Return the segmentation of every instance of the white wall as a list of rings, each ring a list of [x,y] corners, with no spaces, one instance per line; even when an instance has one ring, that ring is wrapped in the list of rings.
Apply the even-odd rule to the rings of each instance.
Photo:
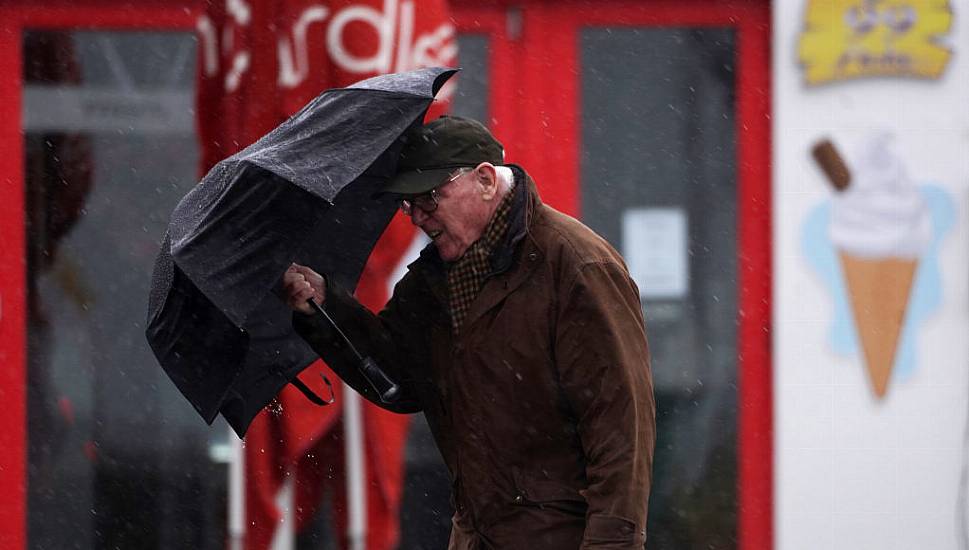
[[[780,0],[773,4],[774,290],[775,548],[779,550],[851,549],[917,549],[940,550],[965,548],[960,475],[966,459],[964,440],[969,410],[969,237],[966,224],[969,193],[969,36],[966,29],[969,1],[955,0],[953,28],[943,40],[955,51],[939,81],[881,77],[806,87],[798,60],[798,44],[808,0]],[[853,316],[841,324],[844,346],[839,350],[831,336],[840,301],[844,300],[816,266],[819,256],[804,241],[825,247],[826,233],[809,222],[836,195],[808,153],[815,140],[827,135],[846,153],[878,129],[895,133],[897,152],[923,195],[934,185],[932,219],[945,218],[946,203],[951,210],[951,226],[939,238],[937,259],[930,253],[921,257],[909,309],[918,308],[920,318],[906,322],[906,343],[914,353],[905,365],[898,355],[886,396],[876,399],[867,378],[864,356],[854,347]],[[937,260],[939,284],[932,284],[930,264]],[[840,264],[835,263],[832,272],[841,277]]]

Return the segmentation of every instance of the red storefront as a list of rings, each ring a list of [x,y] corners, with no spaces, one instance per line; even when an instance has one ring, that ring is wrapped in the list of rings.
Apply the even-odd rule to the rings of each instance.
[[[466,94],[456,101],[455,109],[485,120],[507,147],[508,160],[524,165],[538,182],[545,202],[583,219],[629,257],[638,256],[627,229],[644,220],[661,224],[657,234],[678,243],[669,253],[684,261],[685,273],[652,273],[671,282],[644,298],[654,351],[658,382],[661,427],[656,479],[668,472],[675,485],[723,488],[717,495],[705,497],[673,486],[660,490],[651,510],[663,502],[676,511],[651,513],[653,522],[684,515],[705,518],[683,523],[668,541],[703,540],[692,525],[712,520],[726,536],[714,546],[758,550],[772,548],[770,304],[770,3],[685,0],[571,2],[454,1],[450,4],[459,39]],[[37,343],[30,320],[30,292],[42,292],[49,302],[67,296],[75,313],[51,314],[50,326],[91,323],[93,332],[72,335],[91,356],[74,360],[97,366],[117,331],[113,327],[127,310],[112,308],[109,321],[90,313],[99,287],[110,286],[107,267],[86,271],[87,283],[72,283],[64,268],[54,266],[34,290],[28,282],[28,250],[38,228],[29,225],[26,191],[28,134],[52,131],[41,94],[30,99],[25,74],[25,32],[56,30],[80,33],[105,56],[125,55],[125,41],[109,48],[97,34],[189,37],[195,30],[202,3],[191,1],[0,1],[0,292],[0,391],[5,407],[0,423],[0,485],[7,499],[0,512],[0,548],[28,548],[28,480],[35,484],[44,471],[30,473],[28,414],[30,354],[58,336],[47,335]],[[125,166],[120,140],[138,142],[170,160],[143,168],[153,173],[147,192],[175,195],[193,182],[188,175],[170,186],[158,172],[179,159],[179,137],[147,124],[143,136],[98,137],[92,147],[112,159],[104,171]],[[97,402],[138,399],[139,391],[109,397],[98,392],[104,381],[127,377],[130,370],[119,368],[102,378],[82,373],[79,384],[97,398],[60,400],[59,422],[93,411],[81,424],[101,426],[104,410],[118,415],[117,406]],[[106,193],[79,213],[110,224],[113,194]],[[97,461],[98,428],[69,444]],[[98,231],[90,227],[87,240],[67,244],[65,250],[86,254],[98,248]],[[71,345],[61,344],[66,351],[45,351],[62,372],[71,368]],[[105,496],[89,495],[74,505],[96,509]],[[163,464],[151,477],[153,484],[167,475]],[[124,93],[126,78],[115,74],[112,80]],[[89,482],[105,484],[104,474],[93,473]],[[129,182],[135,186],[142,175],[133,169]],[[129,229],[153,229],[132,220]],[[684,467],[684,456],[703,457]],[[102,521],[91,533],[112,528]],[[709,443],[727,433],[728,443]],[[168,498],[176,500],[189,493],[174,492]],[[54,374],[53,386],[68,382]],[[120,423],[138,429],[136,419]],[[103,120],[119,120],[111,112]]]

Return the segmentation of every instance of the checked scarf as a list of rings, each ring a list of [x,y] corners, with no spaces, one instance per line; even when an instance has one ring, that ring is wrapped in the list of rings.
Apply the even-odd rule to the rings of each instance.
[[[507,192],[481,237],[471,245],[464,255],[451,265],[448,271],[447,278],[449,293],[449,306],[454,336],[458,335],[463,322],[491,269],[489,260],[493,251],[509,227],[509,217],[513,201],[514,192]]]

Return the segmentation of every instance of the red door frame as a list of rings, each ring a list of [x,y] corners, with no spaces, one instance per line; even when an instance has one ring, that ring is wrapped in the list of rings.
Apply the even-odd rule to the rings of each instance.
[[[579,215],[580,106],[578,33],[581,28],[600,26],[729,27],[735,29],[737,39],[736,90],[738,213],[738,365],[739,373],[738,448],[738,542],[740,550],[768,550],[773,548],[772,483],[771,272],[771,197],[770,54],[771,48],[770,3],[766,0],[736,0],[728,3],[705,0],[655,0],[647,3],[624,0],[593,2],[579,0],[539,1],[452,1],[459,32],[488,34],[491,48],[489,67],[491,127],[508,148],[508,160],[523,163],[538,182],[546,202],[572,215]],[[521,10],[509,20],[508,10]]]
[[[490,38],[489,77],[491,125],[509,149],[509,160],[523,163],[540,183],[545,201],[573,215],[579,212],[579,80],[546,75],[578,75],[577,31],[583,26],[713,26],[737,29],[737,110],[738,166],[739,334],[738,536],[740,550],[768,550],[773,547],[772,508],[772,418],[770,346],[771,279],[770,168],[770,8],[768,0],[738,0],[728,3],[705,0],[655,0],[647,4],[625,0],[593,3],[571,0],[552,2],[521,0],[515,3],[497,0],[453,0],[455,21],[460,32],[487,34]],[[0,0],[0,223],[0,397],[5,406],[0,419],[0,488],[8,498],[0,511],[0,548],[24,548],[26,544],[25,437],[26,321],[22,123],[22,32],[32,28],[193,30],[201,3],[195,0],[148,0],[134,3],[120,0],[34,0],[30,6]],[[508,9],[519,9],[518,23],[509,26]]]
[[[33,0],[28,4],[0,0],[0,198],[0,338],[0,401],[4,406],[0,421],[0,490],[6,497],[0,511],[0,549],[21,549],[26,547],[26,282],[24,179],[24,159],[22,121],[22,33],[26,29],[173,30],[193,31],[198,13],[195,0],[125,2],[105,0],[74,2],[64,0]]]

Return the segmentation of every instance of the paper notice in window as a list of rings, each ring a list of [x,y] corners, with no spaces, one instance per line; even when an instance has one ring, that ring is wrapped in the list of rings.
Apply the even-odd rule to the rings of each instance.
[[[645,299],[679,299],[685,297],[689,291],[687,249],[688,243],[686,214],[681,208],[641,208],[627,210],[623,213],[622,228],[623,254],[626,260],[632,277],[639,288],[641,297]]]

